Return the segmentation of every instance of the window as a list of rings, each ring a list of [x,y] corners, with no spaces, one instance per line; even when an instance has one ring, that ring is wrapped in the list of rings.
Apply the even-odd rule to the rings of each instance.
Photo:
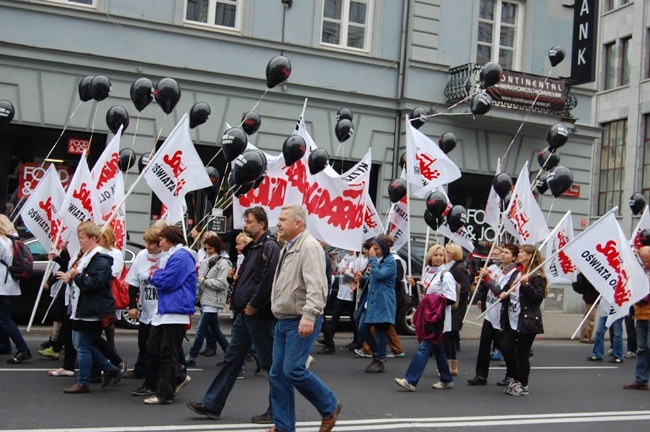
[[[482,65],[490,61],[497,62],[505,69],[517,69],[519,60],[520,34],[521,22],[523,15],[523,3],[519,1],[497,0],[480,0],[478,29],[477,52],[476,63]]]
[[[222,28],[239,29],[241,20],[241,4],[242,0],[186,0],[186,11],[185,20],[189,22],[201,23],[218,28]]]
[[[628,4],[630,0],[605,0],[605,11],[609,11],[617,8],[623,5]]]
[[[373,0],[324,0],[323,5],[323,16],[321,36],[321,42],[325,45],[334,45],[340,47],[360,50],[369,51],[370,41],[370,19]]]
[[[47,1],[72,5],[80,5],[91,6],[95,6],[95,0],[47,0]]]
[[[615,87],[616,79],[616,47],[614,43],[605,45],[604,60],[605,58],[605,74],[604,91]]]
[[[615,206],[621,206],[623,192],[625,149],[627,138],[627,120],[621,120],[609,123],[603,125],[603,133],[601,153],[599,186],[598,199],[598,214],[601,215],[605,213]]]
[[[646,116],[645,119],[644,149],[643,159],[642,174],[642,193],[646,199],[646,202],[650,202],[650,116]]]
[[[630,50],[631,38],[621,39],[621,72],[620,76],[619,85],[628,85],[630,76]]]

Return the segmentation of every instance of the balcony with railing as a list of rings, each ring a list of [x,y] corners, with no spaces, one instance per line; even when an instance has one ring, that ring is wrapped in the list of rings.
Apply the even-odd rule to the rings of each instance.
[[[508,70],[503,70],[503,74],[499,83],[485,90],[492,98],[492,106],[515,110],[520,110],[569,118],[573,118],[571,112],[577,105],[577,99],[570,91],[571,87],[568,80]],[[484,66],[471,63],[451,68],[449,72],[450,78],[444,92],[448,104],[452,105],[462,101],[476,92],[480,91],[480,72]]]

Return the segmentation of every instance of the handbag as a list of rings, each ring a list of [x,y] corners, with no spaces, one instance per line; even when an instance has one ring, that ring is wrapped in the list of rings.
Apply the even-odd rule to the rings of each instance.
[[[100,319],[102,329],[105,329],[111,326],[116,324],[118,320],[116,316],[113,312],[112,314],[104,316],[103,315]]]
[[[119,310],[127,308],[129,305],[129,290],[128,283],[125,282],[125,278],[128,272],[128,270],[125,265],[120,276],[121,277],[112,277],[111,282],[111,289],[112,293],[115,303],[115,308]]]

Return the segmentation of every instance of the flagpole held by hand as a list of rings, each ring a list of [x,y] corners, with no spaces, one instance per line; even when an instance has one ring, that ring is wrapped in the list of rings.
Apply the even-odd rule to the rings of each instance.
[[[599,295],[585,315],[579,324],[577,328],[573,334],[570,339],[573,340],[577,335],[580,330],[591,314],[593,310],[597,307],[602,296],[602,294],[599,294]]]

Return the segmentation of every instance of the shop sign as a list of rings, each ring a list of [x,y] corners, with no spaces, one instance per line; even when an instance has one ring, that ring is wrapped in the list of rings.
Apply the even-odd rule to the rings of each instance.
[[[21,199],[28,198],[37,185],[40,180],[45,174],[50,164],[46,164],[42,167],[38,164],[30,162],[22,163],[19,167],[18,196]],[[74,168],[67,166],[55,164],[57,170],[64,190],[66,191],[74,173]]]
[[[501,81],[487,90],[493,98],[493,104],[497,106],[514,107],[529,109],[534,101],[536,107],[556,111],[564,109],[566,101],[566,90],[565,80],[518,72],[508,70],[504,70]]]
[[[90,143],[90,139],[76,138],[68,138],[68,146],[67,151],[69,154],[80,155],[84,152],[82,151],[89,149]]]

